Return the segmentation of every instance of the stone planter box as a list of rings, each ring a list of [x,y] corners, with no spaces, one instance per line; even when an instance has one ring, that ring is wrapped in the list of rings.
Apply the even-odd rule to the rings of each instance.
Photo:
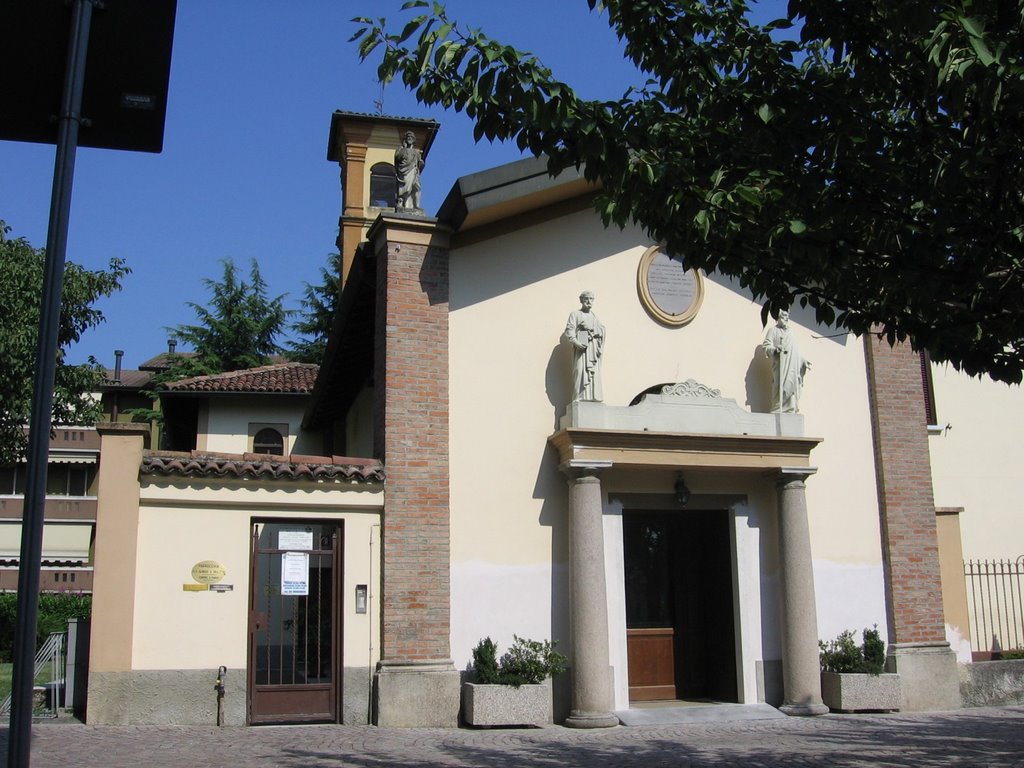
[[[858,673],[844,673],[822,672],[821,677],[823,702],[833,711],[844,712],[885,711],[897,711],[901,704],[901,687],[899,674],[885,673],[877,675]]]
[[[479,726],[549,725],[553,723],[551,682],[548,680],[540,684],[515,686],[463,682],[462,691],[462,703],[464,720],[468,725]]]

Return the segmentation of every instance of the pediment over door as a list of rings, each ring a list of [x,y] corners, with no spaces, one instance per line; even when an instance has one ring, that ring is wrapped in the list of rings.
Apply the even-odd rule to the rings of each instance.
[[[697,468],[762,471],[774,469],[810,467],[810,453],[822,438],[803,437],[803,417],[798,414],[754,414],[738,406],[734,400],[722,398],[717,391],[694,382],[666,387],[662,394],[648,395],[635,406],[611,406],[595,402],[575,402],[570,405],[558,431],[548,441],[559,451],[559,462],[610,463],[618,467],[645,468]]]

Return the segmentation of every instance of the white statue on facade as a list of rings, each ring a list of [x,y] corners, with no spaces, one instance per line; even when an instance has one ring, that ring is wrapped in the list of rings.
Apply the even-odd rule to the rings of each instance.
[[[415,137],[412,131],[407,131],[403,138],[402,146],[395,151],[394,164],[397,182],[397,190],[396,209],[421,211],[420,199],[421,193],[420,172],[424,166],[422,151],[414,147]]]
[[[584,291],[579,297],[581,305],[580,309],[571,313],[566,324],[564,335],[572,347],[573,355],[573,401],[602,401],[603,397],[601,378],[601,362],[605,337],[605,329],[593,311],[594,295],[592,291]]]
[[[784,310],[779,312],[777,323],[768,332],[762,344],[765,354],[773,363],[773,383],[771,412],[797,413],[805,374],[812,365],[801,354],[794,334],[789,326],[789,313]]]

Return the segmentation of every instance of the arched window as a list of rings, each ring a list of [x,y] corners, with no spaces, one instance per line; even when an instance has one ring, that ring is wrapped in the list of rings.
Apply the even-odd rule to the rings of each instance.
[[[397,181],[394,166],[389,163],[383,162],[372,165],[370,172],[370,199],[369,206],[374,207],[386,207],[395,208],[397,195]]]
[[[264,428],[255,433],[253,440],[253,452],[257,453],[279,455],[284,455],[284,439],[280,432],[272,428]]]

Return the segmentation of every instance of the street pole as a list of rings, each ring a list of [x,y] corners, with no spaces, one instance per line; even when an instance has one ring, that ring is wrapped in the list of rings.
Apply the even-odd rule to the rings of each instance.
[[[58,126],[58,136],[45,257],[44,277],[35,363],[35,377],[30,418],[26,484],[20,556],[7,768],[29,768],[30,757],[34,670],[46,482],[62,290],[75,160],[79,132],[86,60],[94,0],[73,0],[70,38]]]

